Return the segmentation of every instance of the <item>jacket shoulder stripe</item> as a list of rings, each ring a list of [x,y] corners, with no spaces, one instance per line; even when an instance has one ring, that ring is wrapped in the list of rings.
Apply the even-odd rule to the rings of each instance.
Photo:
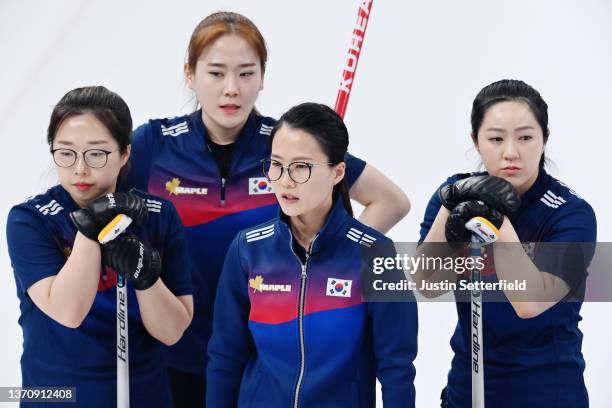
[[[545,194],[547,194],[554,199],[561,202],[565,203],[567,201],[560,196],[555,195],[552,191],[548,190]]]
[[[352,226],[347,233],[346,237],[362,245],[369,247],[378,239],[357,229]]]
[[[274,224],[273,224],[260,228],[248,231],[246,234],[247,237],[255,235],[259,235],[260,232],[266,231],[266,232],[274,229]]]
[[[348,234],[346,236],[350,239],[354,241],[355,242],[359,243],[359,239],[356,238]]]
[[[552,193],[553,192],[549,190],[544,193],[545,194],[541,197],[540,201],[544,203],[546,205],[552,208],[557,208],[561,205],[567,202],[566,201],[565,199]]]
[[[553,208],[557,208],[560,206],[557,204],[555,204],[551,202],[544,196],[539,200],[543,203],[549,207]]]
[[[185,133],[189,132],[188,123],[185,121],[175,125],[167,127],[163,125],[161,125],[162,136],[163,135],[175,137],[183,133]]]
[[[162,135],[167,136],[175,137],[179,135],[184,133],[188,133],[189,131],[188,129],[184,129],[179,131],[173,132],[162,132]]]
[[[34,206],[44,215],[55,215],[59,213],[59,212],[63,210],[63,207],[55,200],[51,200],[49,203],[42,206],[38,204]]]
[[[274,230],[270,231],[270,232],[256,236],[254,236],[247,238],[247,243],[250,242],[256,241],[267,238],[273,235],[274,235]]]
[[[53,200],[48,203],[42,206],[38,205],[37,206],[41,211],[49,208],[52,207],[59,205],[55,200]]]
[[[273,126],[265,125],[266,124],[261,124],[260,130],[259,133],[261,134],[270,136],[273,129]]]
[[[350,231],[347,233],[347,237],[357,239],[355,240],[359,240],[362,237],[358,234],[353,233],[355,232]]]
[[[148,211],[152,212],[161,213],[162,203],[159,201],[148,199],[146,199],[146,204]]]
[[[175,125],[166,127],[165,125],[161,125],[161,129],[164,131],[168,131],[176,129],[176,128],[185,127],[187,126],[187,122],[185,121],[182,122]]]

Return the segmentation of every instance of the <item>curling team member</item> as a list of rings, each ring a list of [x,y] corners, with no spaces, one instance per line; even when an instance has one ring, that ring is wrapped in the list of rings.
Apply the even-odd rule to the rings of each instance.
[[[270,185],[262,175],[260,161],[270,155],[269,139],[275,120],[260,115],[253,107],[262,88],[267,56],[264,39],[255,25],[241,14],[220,11],[207,17],[195,29],[189,43],[185,74],[187,84],[195,93],[200,109],[183,117],[150,121],[136,130],[133,145],[133,164],[130,177],[131,185],[171,200],[175,205],[186,228],[194,272],[195,315],[193,323],[179,343],[167,352],[167,358],[175,405],[179,407],[202,406],[205,386],[206,349],[211,330],[214,299],[219,275],[227,249],[238,231],[276,216],[278,205]],[[349,155],[347,159],[347,179],[352,197],[366,206],[360,218],[362,222],[382,231],[388,230],[406,214],[409,208],[408,200],[402,191],[374,168]]]
[[[494,245],[494,280],[526,281],[524,290],[504,290],[504,302],[483,303],[484,371],[485,405],[495,408],[529,406],[557,408],[566,407],[588,407],[588,397],[583,378],[585,363],[581,352],[582,334],[578,327],[587,266],[593,254],[593,245],[586,245],[586,250],[571,251],[579,248],[554,243],[594,243],[596,239],[596,218],[591,206],[563,183],[549,175],[544,168],[544,150],[549,137],[547,104],[534,88],[519,80],[502,80],[484,87],[474,99],[471,117],[472,139],[486,169],[485,173],[455,175],[449,178],[429,202],[421,228],[421,242],[469,242],[470,234],[463,225],[474,216],[484,216],[500,228],[499,243]],[[467,407],[471,405],[471,318],[469,302],[457,302],[459,321],[451,342],[454,354],[442,403],[442,407]],[[441,279],[432,274],[424,279]],[[520,243],[526,243],[526,251]]]
[[[277,218],[240,232],[231,245],[222,271],[215,307],[213,335],[209,347],[207,405],[217,407],[375,407],[375,377],[381,381],[385,407],[413,407],[415,399],[413,362],[417,351],[417,310],[415,302],[382,302],[366,303],[362,301],[361,255],[364,246],[392,244],[388,238],[354,219],[345,181],[345,156],[348,144],[348,133],[341,118],[327,106],[304,102],[283,115],[273,130],[271,158],[264,161],[264,172],[271,181],[282,211]]]
[[[130,407],[172,407],[171,395],[163,362],[162,343],[169,345],[177,342],[190,323],[193,311],[192,288],[185,235],[178,215],[171,202],[140,192],[116,192],[117,181],[123,172],[130,156],[131,115],[125,102],[116,94],[99,86],[74,89],[66,94],[53,109],[48,130],[48,139],[60,184],[12,208],[7,219],[7,242],[16,282],[21,311],[19,322],[23,329],[24,347],[21,363],[23,387],[76,387],[76,403],[68,404],[80,407],[110,407],[116,404],[116,290],[117,272],[128,278],[128,295],[130,390]],[[130,216],[134,221],[127,231],[102,249],[97,240],[98,233],[118,212]],[[22,406],[56,406],[42,403],[22,403]]]

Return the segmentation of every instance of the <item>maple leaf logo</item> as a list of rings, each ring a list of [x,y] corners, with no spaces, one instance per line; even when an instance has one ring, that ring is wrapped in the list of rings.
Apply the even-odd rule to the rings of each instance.
[[[173,178],[172,181],[169,181],[165,183],[165,187],[169,194],[170,195],[175,194],[173,195],[178,195],[177,191],[176,193],[177,186],[178,188],[180,184],[180,180],[177,178]]]
[[[249,287],[254,289],[253,290],[253,294],[254,293],[259,290],[261,293],[262,291],[261,285],[262,285],[264,280],[262,276],[261,275],[257,275],[254,279],[249,279]]]

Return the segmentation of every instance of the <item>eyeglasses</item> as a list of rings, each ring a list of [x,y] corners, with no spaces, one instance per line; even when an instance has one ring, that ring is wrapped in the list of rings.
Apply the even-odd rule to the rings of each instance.
[[[90,149],[79,153],[71,149],[63,148],[51,150],[55,164],[60,167],[65,168],[73,166],[77,161],[78,155],[81,154],[88,167],[95,168],[103,168],[107,163],[108,155],[115,152],[98,149]]]
[[[261,159],[264,175],[271,181],[276,181],[281,178],[285,169],[286,169],[291,180],[299,184],[305,183],[310,179],[313,167],[334,165],[331,163],[319,163],[297,162],[293,162],[285,166],[278,161],[270,159]]]

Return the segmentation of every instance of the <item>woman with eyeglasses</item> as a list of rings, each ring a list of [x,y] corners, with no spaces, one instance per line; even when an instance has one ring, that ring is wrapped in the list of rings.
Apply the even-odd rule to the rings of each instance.
[[[186,241],[178,214],[169,201],[139,191],[117,192],[117,186],[130,157],[132,121],[128,105],[117,95],[102,86],[75,89],[65,94],[52,111],[47,137],[59,179],[59,184],[11,209],[7,222],[7,241],[21,308],[19,323],[23,329],[22,387],[74,387],[75,407],[110,407],[116,405],[116,292],[117,274],[128,280],[128,322],[130,407],[172,407],[170,391],[162,359],[162,344],[176,344],[191,321],[193,311],[192,288]],[[125,232],[101,247],[98,237],[103,228],[120,213],[134,220]],[[54,406],[41,399],[41,404],[23,402],[22,406]]]
[[[207,405],[213,407],[374,407],[376,377],[381,381],[384,407],[415,407],[414,362],[417,350],[417,309],[413,297],[406,297],[404,302],[363,302],[364,274],[368,274],[369,254],[375,253],[395,257],[392,242],[382,234],[354,219],[345,179],[348,132],[341,118],[328,106],[306,102],[291,109],[282,116],[271,132],[271,157],[264,161],[264,173],[271,182],[281,210],[276,218],[240,232],[233,241],[227,254],[220,280],[215,306],[213,333],[209,346],[210,361],[207,370]],[[394,271],[400,280],[403,272]]]
[[[193,323],[179,343],[168,350],[166,357],[176,407],[204,406],[206,348],[211,333],[214,299],[224,257],[232,240],[239,231],[267,220],[276,215],[278,204],[270,184],[261,174],[259,161],[270,156],[269,136],[276,120],[260,114],[254,107],[263,86],[267,60],[266,44],[258,28],[247,17],[231,12],[218,12],[208,16],[197,25],[190,39],[184,71],[187,85],[195,94],[199,109],[188,115],[168,119],[152,120],[135,130],[129,185],[169,199],[174,203],[185,226],[193,265],[195,311]],[[366,206],[360,217],[362,222],[384,233],[405,216],[410,207],[407,197],[393,182],[364,161],[348,155],[346,159],[346,177],[351,197]]]

